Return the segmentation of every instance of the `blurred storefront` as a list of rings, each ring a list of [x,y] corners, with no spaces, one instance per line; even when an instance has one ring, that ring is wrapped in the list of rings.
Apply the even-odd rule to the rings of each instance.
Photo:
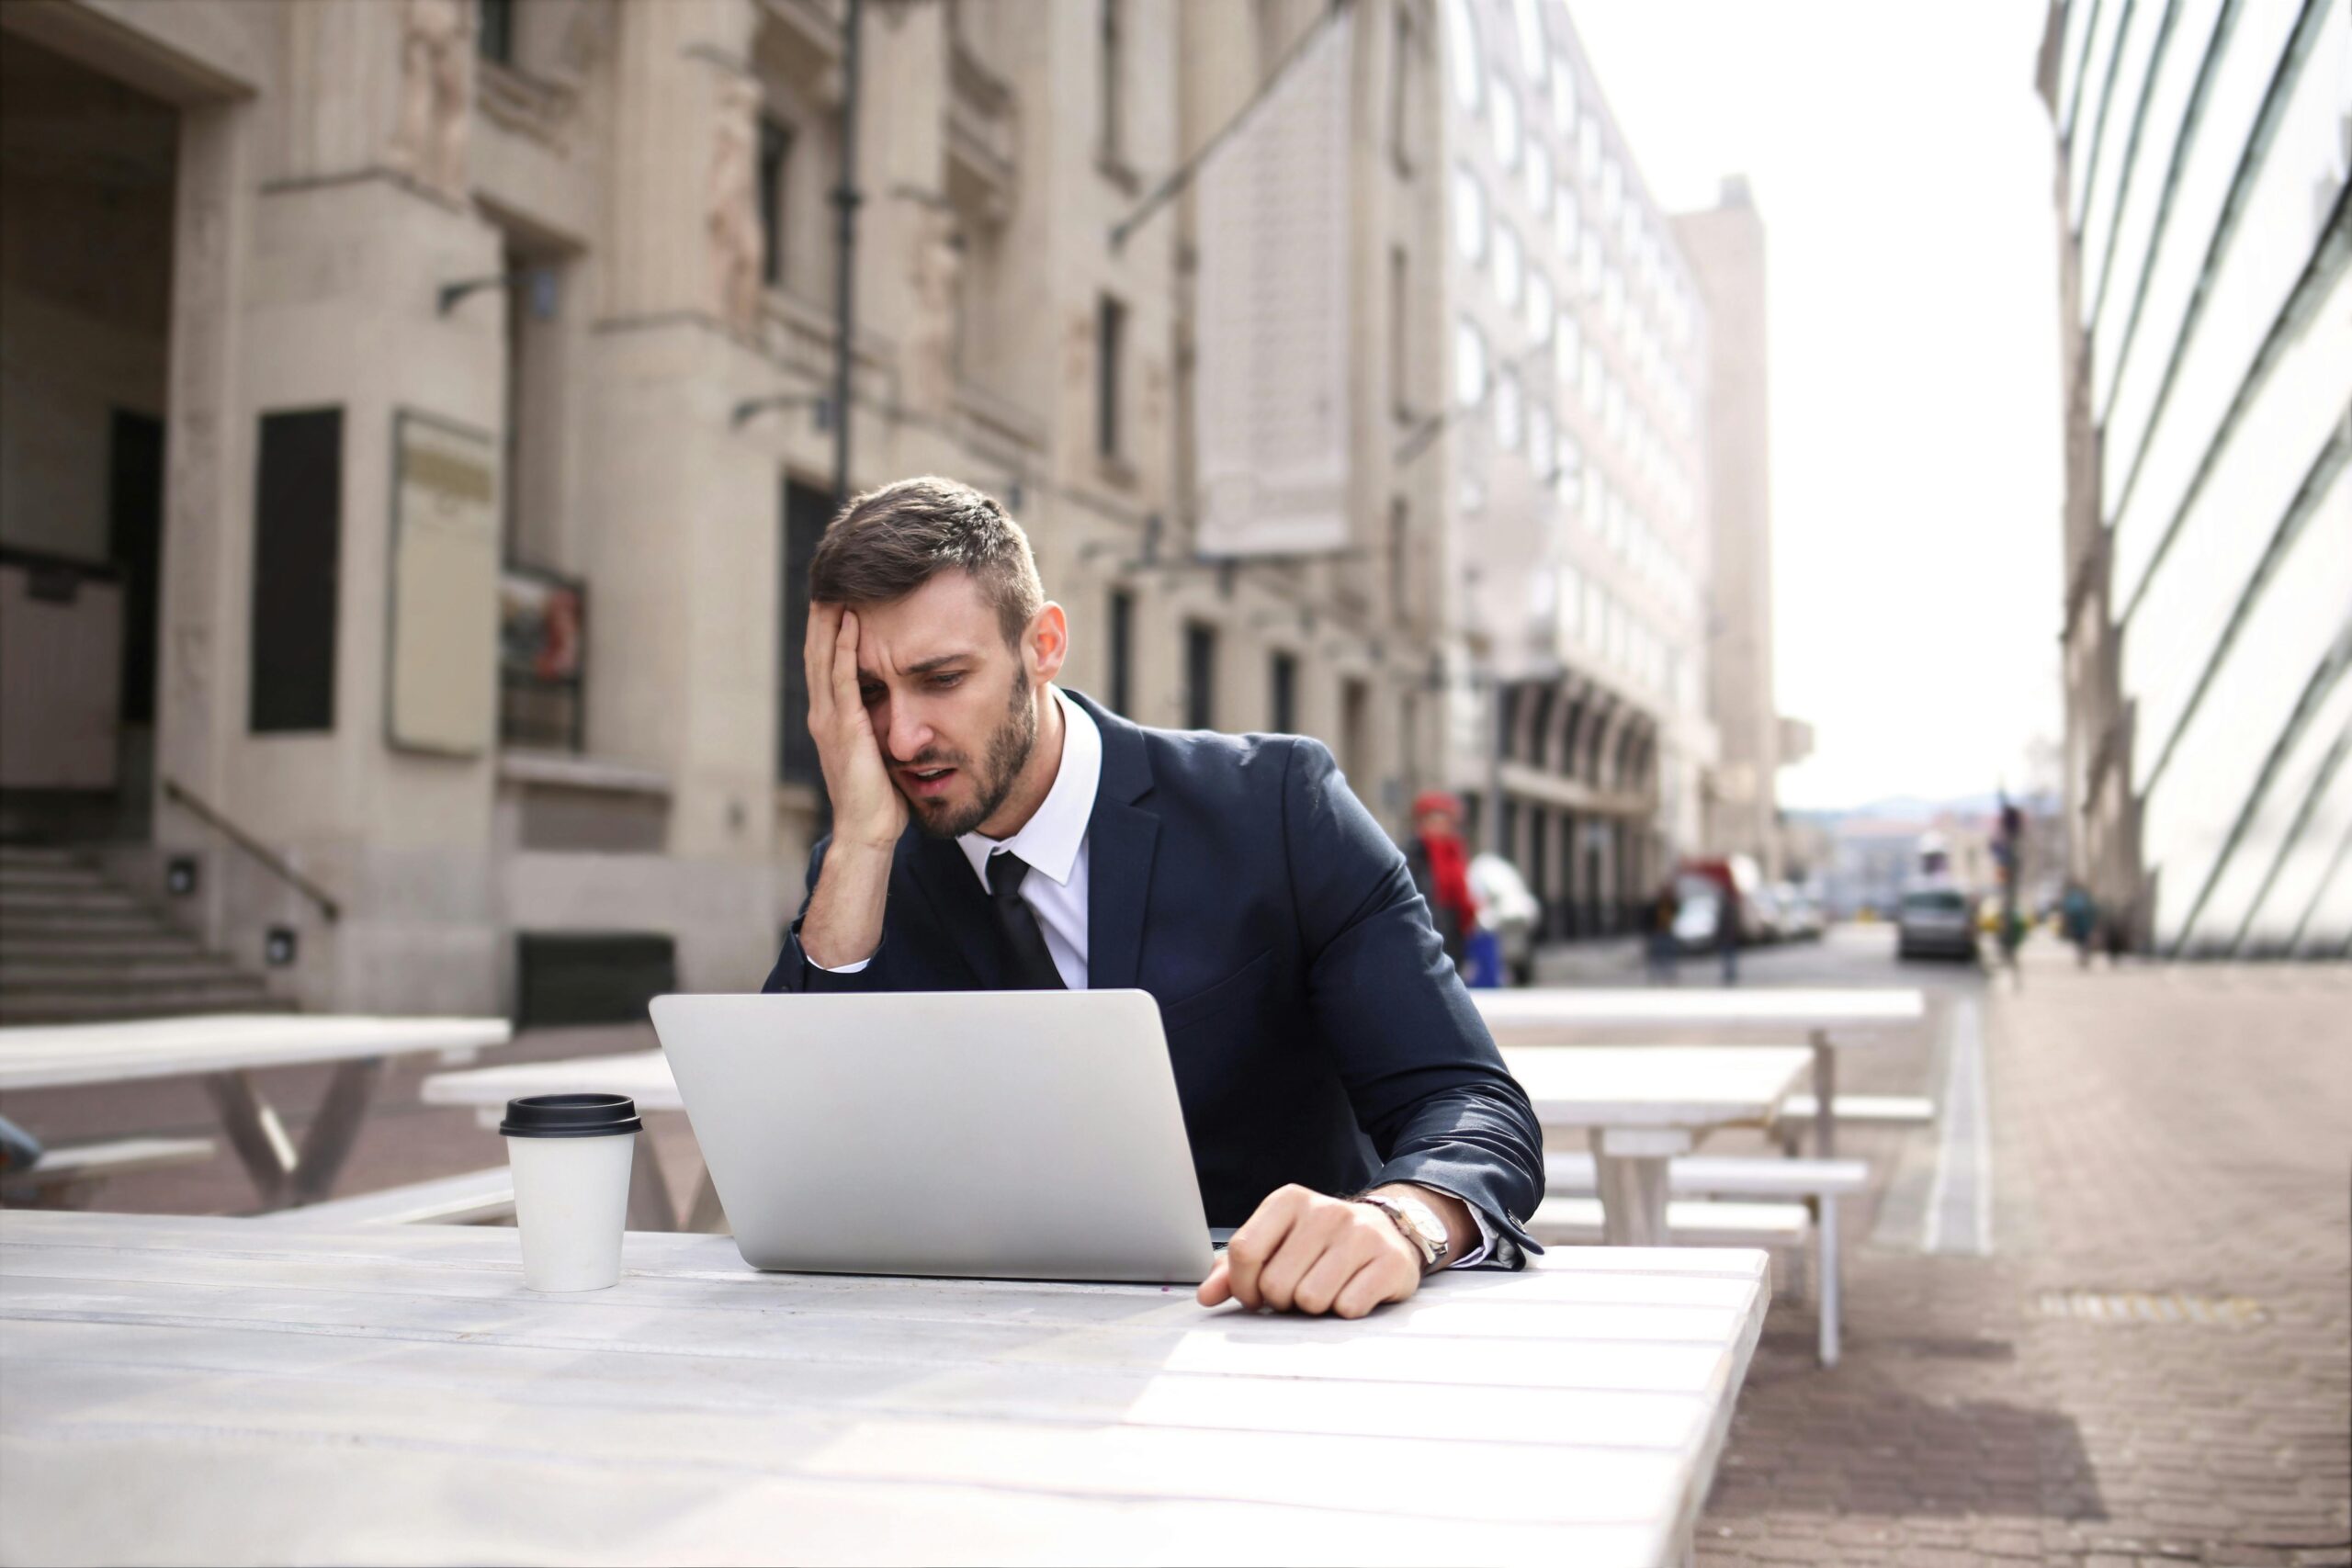
[[[823,813],[800,676],[807,558],[834,509],[840,185],[850,56],[847,0],[65,0],[0,7],[0,833],[66,844],[304,1006],[561,1017],[620,972],[634,988],[756,986],[792,913]],[[1392,829],[1441,756],[1451,551],[1441,464],[1396,461],[1404,413],[1444,406],[1443,186],[1436,8],[1420,0],[1146,0],[867,4],[856,40],[856,186],[848,486],[940,471],[990,489],[1024,522],[1075,632],[1071,682],[1144,722],[1317,733]],[[1572,731],[1602,792],[1646,789],[1647,729],[1599,717]],[[1309,155],[1326,201],[1284,200],[1254,174]],[[1295,77],[1219,141],[1270,81]]]

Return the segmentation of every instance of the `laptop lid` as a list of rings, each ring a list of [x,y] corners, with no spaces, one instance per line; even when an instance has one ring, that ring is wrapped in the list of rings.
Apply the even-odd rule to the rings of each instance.
[[[1213,1263],[1208,1231],[1157,1005],[1143,990],[661,996],[650,1011],[741,1255],[754,1268],[800,1271],[1196,1283]]]

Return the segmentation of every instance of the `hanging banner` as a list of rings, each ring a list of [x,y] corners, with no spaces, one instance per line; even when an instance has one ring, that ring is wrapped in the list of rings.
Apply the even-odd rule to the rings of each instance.
[[[1342,13],[1204,166],[1198,187],[1194,396],[1200,482],[1196,545],[1200,554],[1219,557],[1310,554],[1343,549],[1351,542],[1348,511],[1350,384],[1350,125],[1353,17]]]
[[[469,758],[484,752],[493,741],[497,687],[499,545],[496,448],[491,437],[424,415],[401,411],[395,418],[392,536],[386,734],[393,747]]]

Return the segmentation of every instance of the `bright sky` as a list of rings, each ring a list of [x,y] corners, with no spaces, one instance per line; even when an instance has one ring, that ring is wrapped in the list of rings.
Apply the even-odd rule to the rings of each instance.
[[[1905,793],[1936,798],[2027,784],[2026,742],[2060,734],[2059,652],[2063,471],[2051,128],[2031,87],[2044,0],[1570,0],[1569,10],[1613,113],[1656,198],[1670,212],[1713,206],[1723,174],[1746,173],[1767,230],[1777,695],[1781,711],[1815,725],[1815,755],[1780,775],[1784,807],[1844,807]]]

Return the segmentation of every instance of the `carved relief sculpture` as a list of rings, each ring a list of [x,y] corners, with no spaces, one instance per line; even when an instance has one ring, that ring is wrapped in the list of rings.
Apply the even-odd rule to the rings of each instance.
[[[910,408],[926,414],[943,415],[951,404],[956,374],[956,341],[964,257],[955,213],[943,208],[926,207],[918,223],[919,238],[913,252],[911,276],[915,311],[906,337],[906,401]]]
[[[755,113],[760,96],[753,83],[730,77],[720,85],[707,218],[717,309],[729,325],[750,331],[758,321],[763,239],[756,203],[757,147]]]
[[[390,146],[391,162],[420,183],[456,199],[464,197],[466,141],[469,114],[474,49],[471,0],[408,0],[402,17],[402,62],[399,122]]]

